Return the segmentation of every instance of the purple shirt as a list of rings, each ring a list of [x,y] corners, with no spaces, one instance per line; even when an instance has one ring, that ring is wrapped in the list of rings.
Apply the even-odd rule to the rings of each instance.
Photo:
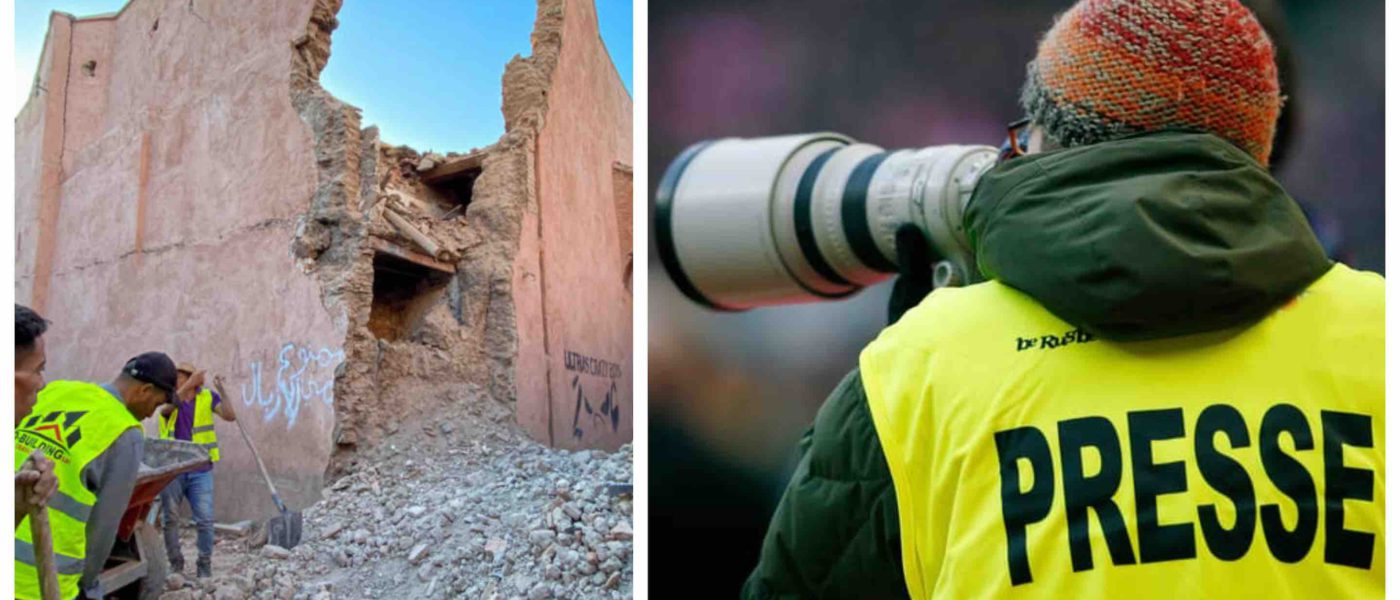
[[[201,387],[196,389],[195,398],[187,402],[177,399],[175,403],[177,410],[175,414],[174,439],[186,441],[192,441],[193,421],[195,410],[194,403],[205,388]],[[216,409],[221,401],[219,394],[213,390],[209,390],[212,397],[211,410]],[[196,470],[191,472],[205,472],[213,468],[209,467]]]

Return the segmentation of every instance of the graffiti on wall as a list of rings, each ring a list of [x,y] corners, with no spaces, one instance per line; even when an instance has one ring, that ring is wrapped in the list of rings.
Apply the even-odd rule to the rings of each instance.
[[[244,405],[257,407],[265,422],[283,421],[288,431],[294,427],[305,404],[318,401],[328,407],[333,406],[333,390],[336,368],[344,359],[344,350],[325,347],[317,349],[286,342],[277,353],[275,364],[265,367],[262,361],[249,362],[250,375],[240,389]]]
[[[622,368],[619,364],[569,351],[564,351],[565,369],[576,373],[571,380],[571,386],[575,399],[575,407],[572,432],[573,439],[583,438],[585,428],[603,428],[615,433],[618,429],[620,421],[620,411],[617,380],[622,375]],[[610,384],[600,399],[596,395],[590,398],[581,379],[585,375],[603,378]]]

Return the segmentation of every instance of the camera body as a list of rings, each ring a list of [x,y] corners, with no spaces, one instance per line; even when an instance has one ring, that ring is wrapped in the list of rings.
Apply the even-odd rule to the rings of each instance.
[[[696,143],[679,155],[666,170],[657,189],[654,227],[661,260],[673,282],[688,298],[711,309],[736,311],[759,307],[843,298],[889,277],[896,271],[895,231],[908,222],[918,226],[932,247],[935,287],[963,285],[981,279],[962,223],[963,212],[979,178],[996,163],[997,150],[989,146],[951,145],[889,151],[836,133],[813,133],[748,139],[730,138]]]

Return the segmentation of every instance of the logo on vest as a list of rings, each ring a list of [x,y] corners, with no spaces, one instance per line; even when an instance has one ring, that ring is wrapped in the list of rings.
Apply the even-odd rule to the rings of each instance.
[[[67,463],[70,449],[82,439],[81,428],[74,424],[85,415],[87,411],[55,411],[32,415],[21,424],[16,433],[16,441],[27,449],[42,449],[51,460]]]
[[[1081,329],[1075,329],[1060,335],[1048,335],[1016,338],[1016,348],[1018,352],[1038,348],[1045,350],[1050,350],[1070,345],[1090,342],[1096,340],[1095,336]]]

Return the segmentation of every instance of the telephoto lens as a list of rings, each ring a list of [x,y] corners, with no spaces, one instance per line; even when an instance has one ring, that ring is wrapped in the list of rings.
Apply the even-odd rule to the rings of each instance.
[[[750,139],[728,138],[697,143],[686,149],[667,168],[657,188],[654,227],[661,260],[672,281],[691,300],[715,310],[741,311],[757,307],[840,299],[890,277],[896,270],[895,232],[910,222],[922,229],[935,257],[934,283],[938,288],[974,282],[979,278],[961,218],[979,177],[994,165],[998,151],[990,146],[950,145],[888,151],[836,133],[813,133]]]

